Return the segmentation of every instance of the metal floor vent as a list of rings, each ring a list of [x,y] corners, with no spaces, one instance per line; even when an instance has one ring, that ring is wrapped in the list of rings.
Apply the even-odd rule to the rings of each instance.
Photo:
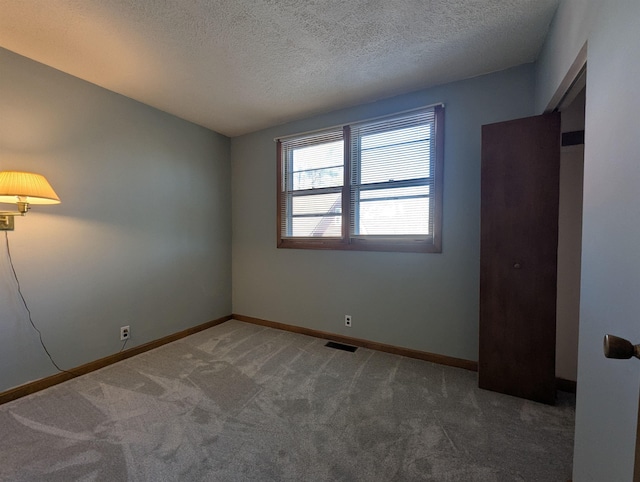
[[[357,347],[344,344],[330,341],[325,344],[326,347],[328,347],[345,351],[351,352],[355,352],[357,349]]]

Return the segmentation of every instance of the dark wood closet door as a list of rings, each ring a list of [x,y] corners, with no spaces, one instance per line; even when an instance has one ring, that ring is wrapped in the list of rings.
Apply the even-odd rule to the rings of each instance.
[[[480,324],[479,343],[479,387],[545,403],[554,403],[555,396],[556,298],[560,148],[560,113],[540,116],[482,126]]]

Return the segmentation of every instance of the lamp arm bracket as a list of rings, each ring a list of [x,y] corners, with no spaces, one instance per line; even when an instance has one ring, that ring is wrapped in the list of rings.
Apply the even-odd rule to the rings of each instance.
[[[17,206],[18,210],[16,211],[0,211],[0,217],[17,216],[25,216],[31,207],[29,203],[24,201],[25,200],[21,200],[17,202]]]

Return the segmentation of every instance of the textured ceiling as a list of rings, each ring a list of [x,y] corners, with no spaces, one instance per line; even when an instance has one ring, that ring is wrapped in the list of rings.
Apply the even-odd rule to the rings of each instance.
[[[310,115],[503,69],[535,60],[559,0],[0,0],[0,46],[55,68],[232,137]]]

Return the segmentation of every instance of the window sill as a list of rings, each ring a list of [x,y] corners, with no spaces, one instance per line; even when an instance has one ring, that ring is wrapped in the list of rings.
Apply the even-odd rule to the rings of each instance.
[[[343,240],[332,239],[318,240],[284,239],[280,239],[277,245],[277,249],[304,249],[327,250],[364,251],[393,252],[437,253],[442,253],[440,242],[426,241],[375,241],[358,239],[348,243]]]

